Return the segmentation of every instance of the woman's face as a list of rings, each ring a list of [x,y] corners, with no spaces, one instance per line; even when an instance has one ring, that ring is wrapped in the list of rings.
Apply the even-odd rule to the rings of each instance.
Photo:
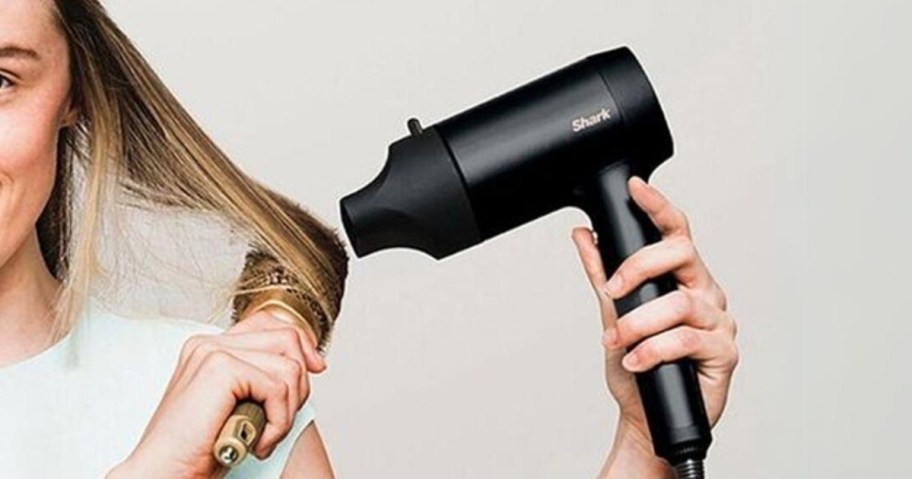
[[[66,39],[56,26],[49,0],[0,0],[0,267],[4,264],[31,233],[49,197],[55,180],[56,158],[56,145],[59,131],[73,116],[69,109],[69,94],[70,80]]]

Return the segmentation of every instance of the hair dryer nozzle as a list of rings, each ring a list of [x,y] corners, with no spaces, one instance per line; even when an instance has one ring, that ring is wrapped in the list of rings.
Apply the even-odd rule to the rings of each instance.
[[[394,247],[405,247],[417,249],[439,259],[476,244],[481,241],[464,182],[445,145],[434,128],[429,128],[395,142],[390,146],[387,162],[377,177],[362,189],[343,198],[340,204],[343,224],[357,257],[361,257],[378,250]]]

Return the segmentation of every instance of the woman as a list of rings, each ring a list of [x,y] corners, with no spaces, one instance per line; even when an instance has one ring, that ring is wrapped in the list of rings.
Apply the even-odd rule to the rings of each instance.
[[[302,406],[308,388],[300,367],[317,373],[325,367],[314,347],[324,348],[331,319],[337,316],[347,265],[346,252],[334,232],[293,204],[242,174],[191,120],[95,0],[1,0],[0,5],[0,273],[0,367],[0,419],[12,434],[0,439],[0,477],[99,477],[127,458],[157,457],[138,477],[186,477],[168,467],[212,454],[181,439],[191,437],[212,443],[216,433],[206,429],[224,421],[236,402],[234,395],[259,398],[270,418],[254,454],[263,459],[291,430],[296,438],[314,414]],[[153,322],[129,321],[88,298],[89,287],[98,276],[97,244],[108,203],[116,198],[139,208],[177,214],[197,211],[222,220],[238,235],[256,246],[249,255],[261,262],[282,258],[282,264],[298,281],[298,290],[313,300],[311,313],[324,345],[274,319],[248,318],[222,338],[231,355],[210,352],[211,341],[190,340],[193,335],[221,332],[216,326],[162,318]],[[277,457],[259,464],[253,460],[244,461],[237,477],[278,477],[293,441],[283,441]],[[241,304],[260,279],[238,283],[231,301]],[[201,364],[208,380],[187,382]],[[304,445],[318,438],[315,426],[309,428]],[[214,460],[208,456],[201,466],[214,471]]]
[[[9,433],[0,436],[0,471],[4,477],[208,478],[225,476],[210,452],[214,438],[238,400],[251,397],[263,403],[269,421],[251,459],[235,469],[234,477],[332,478],[332,470],[308,403],[308,374],[326,370],[322,355],[341,301],[348,257],[336,233],[291,202],[241,173],[193,122],[95,0],[0,0],[0,326],[0,419]],[[607,282],[590,230],[577,227],[572,236],[602,307],[608,388],[621,407],[615,444],[602,470],[601,477],[670,477],[670,467],[653,456],[632,373],[686,355],[696,359],[711,425],[720,417],[737,357],[734,320],[726,311],[725,297],[696,254],[685,219],[661,194],[636,178],[629,183],[631,195],[663,232],[664,240],[631,256]],[[285,270],[309,301],[308,319],[314,330],[298,330],[266,312],[252,314],[227,329],[170,317],[129,322],[87,294],[95,277],[99,211],[120,192],[134,206],[160,211],[197,211],[222,219],[253,245],[246,267],[264,271]],[[624,295],[646,278],[672,271],[682,289],[615,319],[612,300]],[[239,281],[229,300],[242,305],[260,280]],[[627,356],[624,347],[648,337]],[[82,186],[81,204],[74,193]]]

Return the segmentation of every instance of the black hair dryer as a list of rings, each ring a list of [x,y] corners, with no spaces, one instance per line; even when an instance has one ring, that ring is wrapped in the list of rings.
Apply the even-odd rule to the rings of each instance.
[[[656,167],[673,154],[672,139],[662,111],[645,73],[630,50],[624,47],[593,55],[424,129],[414,118],[407,123],[411,134],[390,145],[388,160],[377,177],[365,187],[340,201],[343,225],[357,256],[392,247],[416,248],[439,260],[568,205],[578,207],[588,215],[598,236],[598,246],[607,274],[613,272],[625,257],[661,238],[657,228],[629,197],[626,182],[634,174],[647,180]],[[712,439],[694,364],[686,359],[660,365],[636,376],[656,454],[675,466],[681,479],[703,477],[703,461]],[[676,281],[667,275],[650,280],[615,303],[619,316],[678,287]]]

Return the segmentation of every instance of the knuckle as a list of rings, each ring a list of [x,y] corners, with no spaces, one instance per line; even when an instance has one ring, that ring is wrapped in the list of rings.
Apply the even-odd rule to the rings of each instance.
[[[619,277],[624,284],[628,284],[635,279],[638,273],[642,268],[642,260],[638,255],[634,254],[621,264],[615,273],[615,276]]]
[[[196,334],[189,337],[184,343],[181,349],[180,355],[181,359],[186,359],[193,355],[194,352],[199,345],[204,339],[204,335],[200,334]]]
[[[631,323],[625,319],[616,322],[615,327],[615,331],[617,335],[617,343],[619,347],[625,344],[627,340],[633,336],[633,332],[629,323]]]
[[[310,389],[309,384],[305,382],[305,387],[302,393],[302,397],[300,398],[300,402],[299,409],[308,400],[310,393]]]
[[[255,313],[250,316],[246,321],[250,321],[258,325],[262,326],[266,326],[270,324],[275,321],[275,317],[269,311],[265,309],[261,309]]]
[[[268,387],[270,393],[270,397],[277,401],[276,404],[281,404],[280,408],[284,413],[288,398],[288,394],[289,388],[283,381],[276,381]],[[283,432],[290,428],[291,420],[288,416],[288,414],[279,414],[275,417],[269,419],[277,429]]]
[[[288,358],[283,358],[282,365],[283,370],[282,372],[283,376],[293,381],[293,383],[298,384],[303,373],[303,368],[299,362]]]
[[[211,341],[200,341],[194,350],[193,354],[205,356],[219,349],[217,345]]]
[[[303,368],[301,364],[297,361],[289,358],[285,358],[284,365],[286,369],[286,373],[298,379],[303,373]]]
[[[677,214],[680,221],[685,232],[689,232],[691,223],[689,218],[687,214],[683,210],[679,208],[675,208]]]
[[[676,248],[688,263],[693,262],[697,256],[696,246],[689,236],[678,236],[673,239]]]
[[[228,370],[228,366],[232,359],[230,353],[220,349],[211,349],[203,355],[201,363],[201,368],[204,368],[208,370],[224,371]]]
[[[258,458],[264,460],[270,458],[274,450],[278,440],[278,438],[274,438],[276,439],[271,440],[266,443],[260,448]]]
[[[287,433],[291,428],[293,424],[293,417],[287,415],[283,415],[276,423],[277,426],[283,433],[281,438],[284,438]]]
[[[281,336],[281,340],[287,345],[295,346],[299,344],[300,338],[297,332],[293,326],[285,326],[276,331]]]
[[[630,257],[630,259],[626,273],[627,273],[627,279],[635,279],[640,277],[647,268],[648,264],[647,259],[641,254],[637,254]]]
[[[693,351],[700,345],[700,338],[696,331],[684,328],[686,329],[681,329],[677,332],[676,339],[679,346],[686,351]]]
[[[647,365],[654,363],[658,357],[658,352],[651,342],[647,342],[649,341],[643,343],[634,350],[633,353],[642,365],[643,364]]]
[[[728,361],[727,359],[726,365],[728,368],[733,369],[739,364],[740,360],[740,353],[736,345],[732,344],[731,350],[728,356]]]
[[[689,317],[693,311],[693,301],[687,293],[681,290],[677,290],[671,293],[671,300],[674,311],[678,317]]]
[[[274,396],[279,398],[283,398],[287,397],[289,390],[287,384],[283,381],[271,377],[268,388],[270,393]]]
[[[723,311],[727,309],[728,299],[726,293],[719,286],[715,286],[715,292],[716,300],[720,307]]]
[[[287,414],[283,414],[276,422],[276,426],[279,428],[282,433],[280,440],[285,437],[287,433],[291,428],[293,424],[293,417]]]

